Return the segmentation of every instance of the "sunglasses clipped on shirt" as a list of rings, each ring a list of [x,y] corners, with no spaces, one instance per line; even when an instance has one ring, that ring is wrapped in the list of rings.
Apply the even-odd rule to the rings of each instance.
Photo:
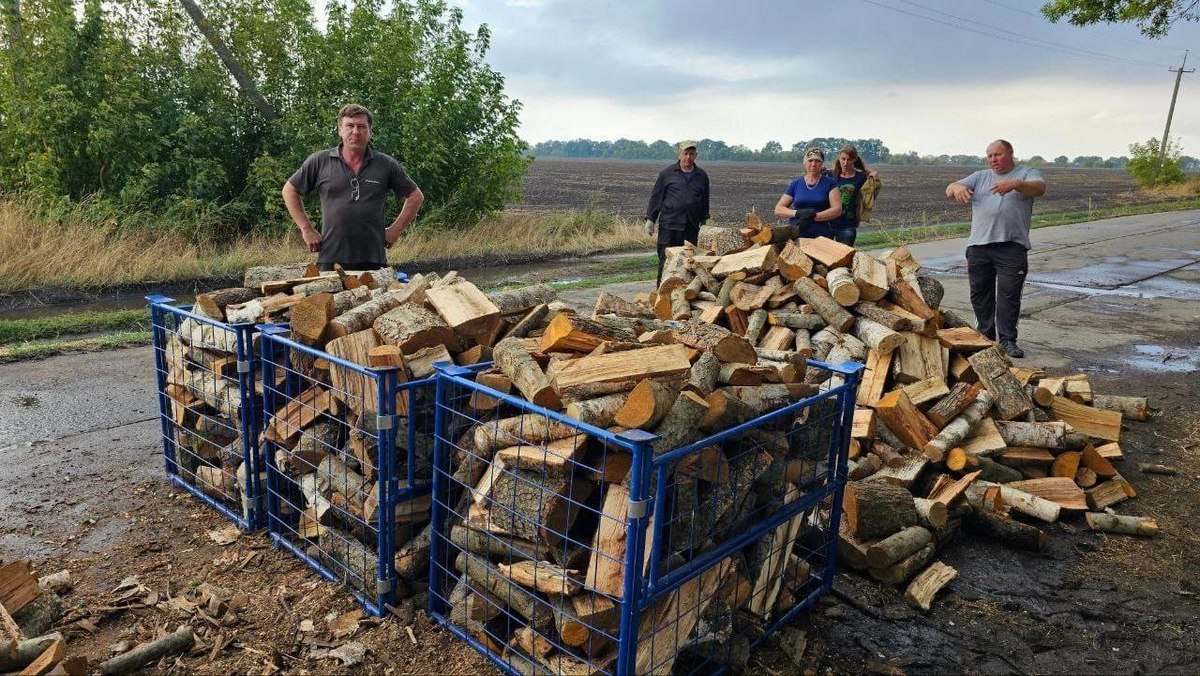
[[[352,176],[350,179],[350,185],[352,189],[351,196],[353,201],[358,201],[360,197],[360,186],[359,181],[357,177]]]

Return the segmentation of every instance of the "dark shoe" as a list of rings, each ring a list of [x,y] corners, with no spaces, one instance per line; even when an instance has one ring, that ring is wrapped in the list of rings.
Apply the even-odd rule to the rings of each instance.
[[[1015,341],[1001,341],[1000,345],[1002,349],[1009,357],[1016,358],[1023,358],[1025,355],[1024,351],[1017,345]]]

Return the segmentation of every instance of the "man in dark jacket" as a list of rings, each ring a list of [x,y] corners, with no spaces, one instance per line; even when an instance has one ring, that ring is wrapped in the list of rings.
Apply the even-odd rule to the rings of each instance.
[[[685,141],[678,145],[679,161],[660,172],[653,189],[646,214],[647,233],[652,235],[657,224],[658,283],[660,283],[666,248],[680,246],[686,241],[697,243],[700,227],[709,219],[709,179],[707,173],[696,165],[697,149],[695,141]]]

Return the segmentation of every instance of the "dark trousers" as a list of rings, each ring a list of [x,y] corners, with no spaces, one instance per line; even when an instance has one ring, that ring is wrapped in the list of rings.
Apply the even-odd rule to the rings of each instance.
[[[372,271],[387,267],[386,263],[382,264],[369,262],[356,262],[348,264],[341,264],[344,270],[367,271]],[[318,269],[322,272],[329,272],[334,270],[335,263],[318,263]]]
[[[857,227],[835,227],[833,230],[833,239],[836,241],[849,246],[853,246],[855,242],[857,234]]]
[[[656,287],[661,284],[661,279],[665,258],[665,248],[682,246],[686,240],[696,244],[698,239],[699,227],[688,226],[684,229],[674,230],[665,228],[661,224],[658,228],[657,241],[657,247],[658,263]]]
[[[1010,242],[970,246],[966,252],[971,302],[976,316],[978,331],[988,337],[1005,341],[1017,341],[1017,329],[1023,286],[1026,277],[1028,252],[1022,245]]]

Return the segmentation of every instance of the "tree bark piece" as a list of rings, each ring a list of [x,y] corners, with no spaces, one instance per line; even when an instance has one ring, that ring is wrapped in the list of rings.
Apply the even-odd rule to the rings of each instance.
[[[1085,516],[1088,527],[1092,530],[1120,534],[1150,537],[1157,535],[1159,531],[1158,524],[1154,518],[1148,517],[1127,516],[1110,514],[1099,512],[1087,512]]]
[[[905,599],[912,606],[926,612],[930,612],[932,602],[938,592],[957,577],[958,573],[954,568],[941,562],[934,562],[917,576],[909,585],[905,593]]]
[[[1067,448],[1069,426],[1063,422],[1053,422],[1037,423],[1014,421],[998,421],[996,425],[1006,444],[1012,446],[1032,448],[1063,449]]]
[[[132,673],[165,657],[186,652],[194,645],[194,636],[190,626],[185,625],[163,638],[139,646],[128,652],[103,662],[99,666],[100,673],[106,676],[114,676]]]
[[[364,330],[371,327],[376,319],[388,311],[400,305],[404,301],[405,295],[402,291],[393,291],[356,306],[339,315],[329,322],[328,329],[330,337],[338,337]]]
[[[424,348],[442,345],[452,352],[458,352],[462,347],[457,333],[437,314],[414,304],[405,304],[394,308],[381,315],[374,321],[373,326],[384,338],[387,342],[398,345],[405,354],[410,354]],[[454,288],[458,285],[443,288]]]
[[[506,338],[498,343],[493,350],[493,356],[497,367],[506,375],[521,394],[530,402],[558,411],[561,407],[561,399],[542,370],[525,349],[519,338]]]
[[[809,331],[818,331],[824,328],[827,323],[820,314],[804,314],[796,312],[775,311],[770,313],[768,317],[768,324],[782,326],[798,331],[802,330]]]
[[[565,411],[568,417],[598,427],[607,427],[613,424],[614,418],[624,405],[629,395],[625,393],[616,393],[591,399],[572,402],[568,404]]]
[[[1033,401],[1010,371],[998,347],[994,346],[971,355],[968,359],[978,378],[995,398],[997,415],[1003,420],[1011,420],[1033,409]]]
[[[849,527],[856,537],[863,540],[886,537],[916,523],[918,518],[912,495],[903,488],[878,481],[850,482],[845,488],[843,500],[844,516]]]
[[[875,303],[871,302],[859,302],[852,308],[858,315],[877,323],[893,331],[904,332],[912,330],[911,322],[904,316],[884,309]]]
[[[807,303],[813,307],[826,323],[842,333],[848,332],[853,326],[855,320],[853,316],[834,300],[827,291],[808,278],[801,278],[794,283],[794,287],[798,295]]]

